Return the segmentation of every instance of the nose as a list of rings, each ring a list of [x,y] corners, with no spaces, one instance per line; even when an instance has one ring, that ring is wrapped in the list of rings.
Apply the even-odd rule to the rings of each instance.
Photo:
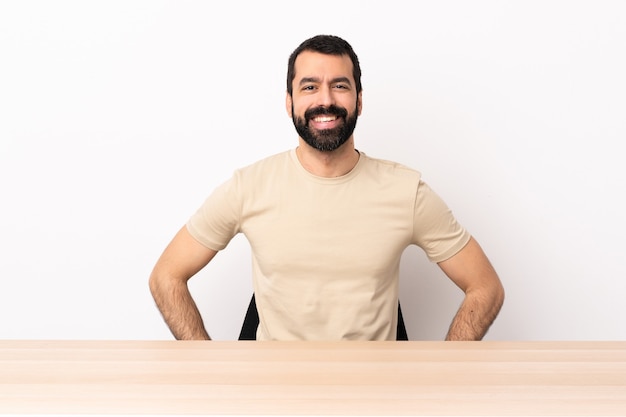
[[[318,93],[316,96],[316,102],[317,106],[324,107],[328,107],[332,104],[334,104],[334,99],[331,87],[326,85],[324,85],[319,87]]]

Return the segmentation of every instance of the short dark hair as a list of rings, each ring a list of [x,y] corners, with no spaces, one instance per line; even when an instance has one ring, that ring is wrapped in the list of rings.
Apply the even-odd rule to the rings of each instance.
[[[353,65],[353,75],[356,85],[357,93],[360,93],[362,89],[361,80],[361,71],[359,61],[356,54],[349,43],[340,37],[332,35],[317,35],[302,42],[292,53],[289,58],[288,64],[287,81],[287,92],[291,97],[293,90],[292,84],[295,77],[295,62],[298,55],[305,51],[311,51],[329,55],[346,55],[350,57]]]

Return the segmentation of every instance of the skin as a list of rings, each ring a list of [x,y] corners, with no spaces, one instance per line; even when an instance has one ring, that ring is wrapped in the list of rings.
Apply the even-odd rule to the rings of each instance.
[[[302,118],[307,109],[334,104],[347,110],[352,114],[356,105],[356,110],[359,116],[362,110],[362,93],[357,94],[354,80],[352,76],[352,61],[346,56],[326,55],[314,52],[304,51],[297,58],[295,63],[296,77],[293,82],[293,96],[286,94],[286,109],[290,119],[294,113]],[[347,174],[358,162],[359,156],[355,149],[354,139],[352,135],[340,148],[332,152],[323,152],[311,147],[301,137],[296,152],[303,167],[315,175],[322,177],[335,177]],[[343,121],[339,120],[317,123],[313,121],[308,125],[312,129],[332,128]]]
[[[472,237],[463,249],[449,259],[437,264],[442,270],[465,294],[464,299],[450,326],[446,337],[447,341],[472,341],[481,340],[485,335],[498,314],[504,301],[504,289],[496,272],[478,242]]]
[[[199,311],[189,291],[188,280],[198,272],[213,259],[217,252],[203,246],[193,238],[184,225],[174,237],[158,260],[151,274],[149,281],[149,286],[154,299],[165,321],[176,339],[181,340],[210,340]]]
[[[168,245],[154,267],[149,280],[150,289],[157,305],[172,333],[178,340],[210,340],[197,307],[188,289],[188,280],[207,265],[217,252],[207,248],[196,241],[183,226]],[[484,336],[499,312],[504,299],[504,289],[496,272],[477,241],[472,237],[465,247],[452,257],[438,264],[441,269],[464,293],[464,299],[449,327],[445,340],[481,340]],[[360,116],[362,109],[362,93],[357,92],[352,74],[352,63],[347,56],[326,55],[305,50],[297,58],[295,64],[296,76],[293,82],[293,95],[286,95],[286,110],[290,118],[294,115],[302,117],[307,109],[334,104],[347,110],[352,115],[355,111]],[[320,151],[310,146],[300,137],[296,153],[303,167],[313,174],[322,177],[335,177],[344,175],[354,168],[360,156],[355,148],[353,135],[342,146],[333,151]],[[334,127],[344,120],[312,119],[308,128],[320,130]]]

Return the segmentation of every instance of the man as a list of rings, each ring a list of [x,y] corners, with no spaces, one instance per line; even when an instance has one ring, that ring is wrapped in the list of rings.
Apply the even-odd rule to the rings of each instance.
[[[447,340],[481,340],[502,307],[504,292],[500,280],[478,243],[455,219],[446,205],[421,179],[419,172],[396,163],[371,158],[355,148],[353,133],[362,108],[361,70],[357,56],[347,41],[335,36],[320,35],[304,41],[291,55],[288,63],[286,108],[299,136],[297,147],[237,170],[231,179],[214,190],[201,207],[178,232],[159,259],[150,277],[150,288],[157,305],[176,339],[210,339],[186,282],[204,267],[238,233],[244,233],[252,247],[253,284],[260,321],[257,340],[396,340],[399,269],[401,255],[408,245],[417,244],[466,295],[446,335]]]

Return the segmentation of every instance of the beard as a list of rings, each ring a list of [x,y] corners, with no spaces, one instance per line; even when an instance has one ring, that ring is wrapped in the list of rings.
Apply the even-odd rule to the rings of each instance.
[[[319,107],[307,110],[303,118],[296,116],[292,105],[292,119],[296,130],[299,135],[307,144],[316,149],[323,152],[330,152],[335,150],[342,146],[352,135],[356,126],[358,116],[358,112],[356,106],[352,116],[348,116],[347,109],[333,105],[326,107]],[[331,129],[313,130],[309,129],[309,121],[313,118],[322,115],[331,115],[335,116],[339,119],[344,119],[341,125]]]

